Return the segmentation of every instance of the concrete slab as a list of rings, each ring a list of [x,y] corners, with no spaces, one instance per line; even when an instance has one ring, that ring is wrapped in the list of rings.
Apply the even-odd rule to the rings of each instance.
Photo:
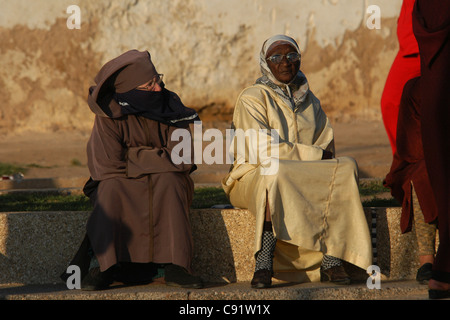
[[[0,213],[0,283],[16,283],[33,284],[60,283],[59,276],[67,267],[83,238],[89,212],[17,212],[13,213]],[[229,283],[251,281],[254,265],[253,250],[254,228],[254,218],[248,211],[235,209],[199,209],[190,211],[195,250],[194,254],[193,269],[206,281],[214,283]],[[365,208],[369,225],[373,222],[373,229],[374,262],[380,267],[382,280],[407,280],[414,279],[418,267],[417,250],[417,241],[414,233],[401,234],[398,225],[401,208]],[[358,279],[367,279],[366,271],[347,264],[349,272]]]
[[[249,282],[240,282],[223,285],[211,284],[202,289],[186,289],[170,287],[160,283],[154,283],[137,286],[124,286],[120,284],[113,284],[109,289],[101,291],[94,291],[70,290],[63,284],[29,285],[12,284],[6,285],[0,285],[0,299],[5,300],[182,300],[197,301],[214,300],[219,301],[242,300],[274,300],[395,300],[428,300],[428,289],[426,285],[421,285],[414,281],[408,281],[390,282],[381,282],[381,289],[370,289],[363,283],[354,284],[347,286],[332,285],[328,283],[306,283],[302,284],[282,283],[275,284],[272,288],[260,290],[251,288]]]

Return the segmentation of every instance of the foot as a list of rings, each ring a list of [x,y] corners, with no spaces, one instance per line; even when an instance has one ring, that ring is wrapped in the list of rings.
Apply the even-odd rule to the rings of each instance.
[[[151,283],[153,277],[156,273],[156,265],[152,263],[139,263],[125,262],[121,262],[116,265],[116,269],[114,272],[114,280],[118,282],[122,282],[123,284],[128,286],[143,285]]]
[[[432,273],[432,264],[430,263],[425,263],[419,268],[417,272],[416,279],[419,283],[425,284],[429,283],[427,282],[431,279]]]
[[[109,269],[104,272],[101,272],[99,267],[95,267],[90,269],[88,274],[84,278],[81,283],[81,289],[86,291],[101,290],[107,289],[113,282],[112,271]]]
[[[347,273],[346,272],[343,266],[336,266],[323,270],[322,268],[321,273],[321,281],[324,282],[330,282],[335,284],[344,285],[348,285],[351,283],[351,279]]]
[[[180,266],[174,264],[170,264],[165,266],[164,271],[165,283],[169,286],[173,286],[185,288],[189,288],[198,289],[203,288],[203,283],[200,277],[195,276],[191,274],[184,268]]]
[[[432,279],[430,279],[428,284],[429,288],[429,298],[432,299],[441,299],[450,298],[450,283],[446,283],[442,282]]]
[[[271,287],[272,283],[272,277],[273,273],[271,270],[263,269],[262,269],[255,272],[252,280],[251,283],[252,288],[260,289],[264,288],[268,288]]]

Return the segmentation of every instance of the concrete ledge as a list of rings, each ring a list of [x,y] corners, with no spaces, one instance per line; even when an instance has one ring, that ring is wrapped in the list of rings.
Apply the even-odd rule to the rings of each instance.
[[[365,208],[366,214],[370,214],[372,221],[372,237],[374,252],[374,262],[380,267],[382,275],[382,279],[393,280],[402,280],[415,279],[419,263],[417,238],[414,224],[411,231],[402,235],[400,227],[401,207],[393,208]],[[439,243],[438,232],[436,238],[435,249],[437,250]]]
[[[276,284],[271,289],[261,290],[251,289],[249,282],[241,282],[224,285],[216,285],[197,290],[168,287],[162,284],[154,283],[147,285],[125,287],[120,285],[114,286],[107,290],[99,291],[68,290],[64,284],[48,285],[19,285],[15,284],[5,285],[0,285],[0,300],[154,300],[189,301],[197,301],[214,300],[229,304],[229,300],[239,301],[252,300],[362,300],[428,300],[428,286],[419,284],[415,281],[400,281],[398,282],[382,282],[380,289],[368,289],[365,284],[354,284],[347,286],[331,285],[326,283]],[[285,314],[286,309],[278,310],[280,314]],[[172,303],[170,308],[178,306]],[[165,310],[165,316],[171,310]],[[204,305],[211,305],[209,301]],[[187,306],[184,301],[182,306]],[[156,307],[162,307],[157,303]],[[273,315],[275,310],[271,310]]]
[[[62,282],[57,278],[65,269],[67,264],[73,256],[82,239],[89,212],[19,212],[15,213],[0,213],[0,283],[25,283],[29,284]]]
[[[44,284],[61,282],[59,276],[67,267],[83,238],[89,212],[19,212],[17,213],[0,213],[0,283]],[[215,209],[200,209],[191,211],[191,217],[195,249],[193,267],[196,273],[202,276],[205,281],[215,283],[230,283],[251,281],[254,265],[253,252],[254,226],[255,220],[246,210],[230,209],[225,210]],[[375,226],[373,236],[376,263],[380,266],[384,280],[401,280],[414,279],[418,267],[416,238],[414,233],[400,234],[398,224],[401,208],[365,208],[369,225],[374,218]],[[366,271],[350,266],[350,272],[367,279]]]
[[[90,212],[16,212],[14,213],[0,213],[0,283],[22,283],[31,284],[54,283],[60,282],[59,275],[67,268],[68,264],[78,248],[84,236],[86,223]],[[215,282],[226,282],[247,281],[251,277],[253,268],[252,247],[254,235],[254,219],[246,210],[239,210],[199,209],[191,212],[192,229],[195,247],[193,267],[206,281]]]

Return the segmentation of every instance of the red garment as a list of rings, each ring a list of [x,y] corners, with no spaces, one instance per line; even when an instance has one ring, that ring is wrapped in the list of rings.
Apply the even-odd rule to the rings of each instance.
[[[417,83],[417,94],[420,98],[420,105],[421,127],[424,155],[426,165],[438,210],[438,223],[440,243],[433,268],[433,279],[444,282],[450,283],[450,128],[450,21],[450,0],[417,0],[413,15],[413,25],[414,33],[418,42],[421,56],[421,76]]]
[[[414,55],[419,53],[419,48],[415,37],[413,32],[412,21],[412,14],[415,2],[415,0],[403,0],[402,6],[398,21],[397,31],[397,35],[400,47],[399,52],[404,56]]]
[[[381,108],[383,120],[388,137],[391,145],[393,155],[396,149],[396,144],[397,126],[399,107],[401,97],[404,85],[410,79],[420,76],[420,59],[418,55],[419,51],[417,42],[413,33],[412,24],[412,13],[415,0],[404,0],[402,6],[398,21],[397,31],[397,35],[399,43],[399,51],[394,61],[387,78],[381,101]]]

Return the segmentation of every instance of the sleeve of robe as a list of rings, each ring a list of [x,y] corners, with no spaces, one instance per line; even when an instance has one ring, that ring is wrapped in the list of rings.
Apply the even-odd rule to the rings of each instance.
[[[314,122],[315,132],[312,144],[305,144],[288,141],[280,138],[275,149],[273,139],[266,139],[269,141],[267,148],[271,150],[278,149],[278,159],[283,160],[306,161],[322,160],[324,150],[328,150],[334,154],[334,146],[333,133],[328,119],[320,106],[320,102],[314,97],[310,97],[312,104],[317,103],[311,106],[314,110],[314,119],[310,119]],[[261,129],[269,135],[271,135],[271,129],[278,129],[270,127],[269,122],[267,108],[271,107],[272,102],[262,95],[247,94],[243,94],[238,100],[235,108],[233,122],[235,127],[243,130],[244,132],[250,129],[257,131]],[[245,150],[245,155],[243,154],[244,150],[237,148],[237,161],[244,158],[248,161],[249,154],[259,154],[260,150],[255,149],[256,144],[246,143]]]
[[[125,148],[122,141],[123,139],[118,125],[116,121],[112,119],[96,116],[95,119],[93,129],[87,147],[88,165],[92,179],[96,181],[100,181],[112,178],[121,177],[126,178],[127,166],[126,158],[127,148]]]
[[[122,128],[117,120],[97,116],[95,121],[90,140],[88,144],[88,164],[91,174],[92,179],[98,181],[107,179],[120,177],[125,178],[138,178],[146,174],[166,172],[183,172],[190,171],[192,167],[192,162],[183,162],[179,164],[174,164],[171,158],[171,151],[174,146],[174,142],[169,140],[168,145],[160,148],[147,146],[132,146],[128,147],[124,145],[123,138]],[[190,145],[190,141],[187,142],[183,140],[182,143]],[[170,134],[175,130],[172,126],[170,130]],[[142,129],[143,135],[146,130]]]

